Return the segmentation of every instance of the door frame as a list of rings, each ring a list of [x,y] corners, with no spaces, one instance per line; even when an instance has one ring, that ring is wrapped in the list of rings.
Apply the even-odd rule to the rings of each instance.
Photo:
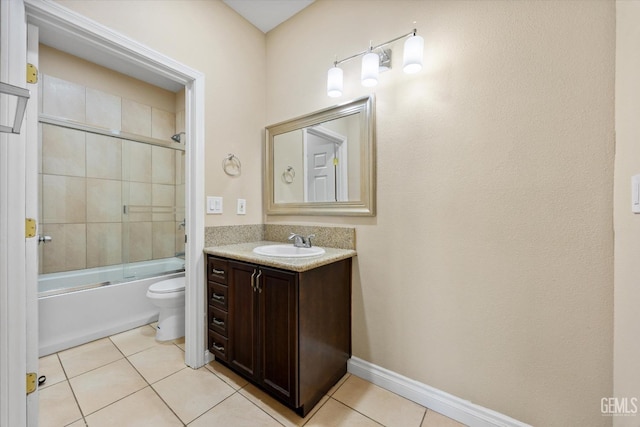
[[[20,134],[0,133],[0,426],[8,426],[37,425],[37,418],[27,420],[27,400],[32,401],[38,398],[33,396],[26,398],[27,348],[26,328],[28,308],[26,278],[26,257],[25,220],[26,216],[25,191],[26,121],[23,122]],[[22,0],[0,0],[0,81],[22,88],[26,87],[26,47],[27,30],[25,12]],[[8,96],[1,96],[0,101],[0,120],[3,124],[12,123],[14,119],[11,105],[15,104],[15,98],[10,100]],[[33,104],[31,99],[26,105]]]
[[[42,0],[24,0],[27,22],[38,27],[42,36],[46,34],[59,40],[70,40],[88,54],[98,52],[101,58],[115,65],[111,68],[132,75],[149,75],[160,80],[175,82],[185,87],[186,172],[185,181],[186,234],[188,239],[185,245],[186,258],[185,315],[185,363],[192,368],[199,368],[207,362],[208,354],[205,343],[204,270],[204,208],[205,84],[204,74],[94,21],[53,2]]]

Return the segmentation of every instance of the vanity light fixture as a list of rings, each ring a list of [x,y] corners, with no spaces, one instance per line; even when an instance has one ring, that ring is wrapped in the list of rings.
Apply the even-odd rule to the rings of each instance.
[[[407,38],[404,45],[403,60],[403,71],[408,74],[419,72],[422,68],[424,42],[423,38],[417,35],[417,29],[413,29],[412,31],[376,46],[370,45],[369,49],[350,56],[344,59],[334,61],[333,67],[329,69],[327,77],[327,93],[329,97],[340,97],[343,93],[343,70],[337,66],[348,61],[362,56],[361,84],[366,87],[374,87],[378,82],[378,75],[380,71],[385,71],[391,68],[391,49],[383,49],[384,47],[404,38]]]

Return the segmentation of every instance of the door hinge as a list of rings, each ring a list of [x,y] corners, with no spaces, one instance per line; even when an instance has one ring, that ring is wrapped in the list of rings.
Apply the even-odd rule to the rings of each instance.
[[[27,74],[26,79],[27,83],[29,83],[33,84],[38,82],[38,71],[36,67],[32,64],[28,63],[27,66]]]
[[[33,393],[37,388],[37,374],[32,372],[26,374],[26,393],[27,395]]]
[[[27,238],[31,238],[36,236],[36,220],[31,218],[26,218],[25,221],[25,237]]]

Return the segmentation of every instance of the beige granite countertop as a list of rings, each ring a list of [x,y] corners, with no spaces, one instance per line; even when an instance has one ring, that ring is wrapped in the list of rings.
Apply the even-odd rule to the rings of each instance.
[[[220,246],[205,247],[204,252],[208,254],[243,261],[254,263],[297,272],[302,272],[341,260],[356,256],[357,252],[354,250],[323,247],[325,254],[318,256],[299,258],[277,257],[265,256],[254,253],[253,249],[259,246],[267,245],[282,244],[282,242],[264,241],[258,241],[256,242],[235,244]]]

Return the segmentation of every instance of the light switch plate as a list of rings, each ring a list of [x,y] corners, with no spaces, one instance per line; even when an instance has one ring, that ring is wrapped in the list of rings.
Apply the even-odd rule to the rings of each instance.
[[[246,199],[237,199],[237,214],[240,215],[245,215],[246,213]]]
[[[222,197],[212,196],[208,196],[207,198],[206,209],[207,214],[222,214],[223,212],[223,199]]]
[[[640,175],[633,175],[631,181],[631,207],[633,213],[640,213]]]

